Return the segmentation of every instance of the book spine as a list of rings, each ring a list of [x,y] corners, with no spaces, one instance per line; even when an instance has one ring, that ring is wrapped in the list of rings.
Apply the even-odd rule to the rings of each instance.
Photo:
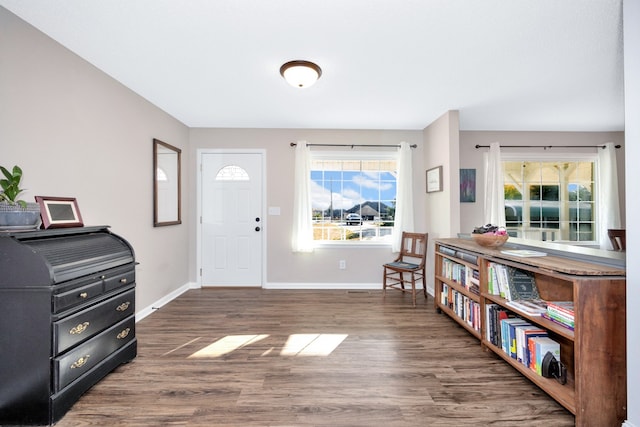
[[[562,313],[572,317],[575,315],[575,311],[567,306],[563,306],[558,304],[551,301],[549,302],[548,303],[548,308],[553,310],[559,313]]]
[[[478,265],[478,263],[477,256],[464,252],[459,251],[456,253],[456,257],[472,264],[477,265]]]
[[[493,310],[496,304],[485,304],[485,339],[493,344],[493,332],[492,328],[493,316]]]
[[[543,312],[542,317],[555,323],[569,329],[573,331],[574,330],[574,326],[562,322],[558,320],[553,318],[546,313],[544,313]]]
[[[505,266],[500,264],[496,264],[499,284],[501,291],[501,296],[507,300],[511,301],[512,297],[510,289],[510,284],[509,282],[507,270]]]
[[[522,362],[525,366],[530,367],[531,361],[531,356],[529,346],[529,342],[531,338],[538,337],[548,336],[548,333],[544,330],[540,329],[536,330],[525,331],[522,344],[523,354],[523,358]]]
[[[445,246],[440,246],[439,249],[440,253],[451,256],[455,256],[456,254],[456,250]]]
[[[564,313],[555,311],[555,309],[550,309],[548,308],[546,312],[549,316],[554,318],[555,319],[569,323],[573,324],[575,319],[573,316],[570,316]]]

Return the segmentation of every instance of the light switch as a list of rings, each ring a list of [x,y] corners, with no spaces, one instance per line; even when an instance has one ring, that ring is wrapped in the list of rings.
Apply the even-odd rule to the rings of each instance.
[[[268,210],[268,214],[271,215],[280,215],[280,207],[269,207]]]

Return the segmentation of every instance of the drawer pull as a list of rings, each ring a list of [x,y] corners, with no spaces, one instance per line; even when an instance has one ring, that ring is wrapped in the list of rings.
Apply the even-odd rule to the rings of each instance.
[[[71,335],[75,335],[83,333],[88,327],[90,324],[89,322],[86,322],[79,324],[70,330],[69,332]]]
[[[86,364],[90,356],[91,355],[87,355],[83,357],[80,357],[77,361],[70,365],[70,369],[74,369],[79,368]]]
[[[79,294],[79,297],[82,299],[84,299],[88,297],[88,293],[87,292],[83,292]]]
[[[121,305],[117,306],[116,310],[121,312],[125,311],[129,308],[130,304],[131,303],[127,301],[127,302],[122,303]]]
[[[129,334],[130,330],[130,328],[127,328],[123,330],[117,335],[117,339],[121,340],[122,339],[126,338]]]
[[[121,280],[120,278],[120,283],[125,284],[128,282],[127,279],[128,278],[122,278]]]

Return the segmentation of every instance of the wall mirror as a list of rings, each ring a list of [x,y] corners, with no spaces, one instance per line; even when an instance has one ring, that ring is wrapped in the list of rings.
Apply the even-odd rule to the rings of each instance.
[[[153,174],[154,196],[154,227],[181,224],[181,150],[171,145],[156,139],[153,139]]]

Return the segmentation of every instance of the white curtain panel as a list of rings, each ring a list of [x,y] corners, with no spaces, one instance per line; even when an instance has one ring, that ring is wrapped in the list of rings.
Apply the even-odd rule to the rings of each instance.
[[[399,252],[401,248],[402,231],[414,232],[413,197],[412,174],[412,163],[411,148],[409,143],[402,141],[398,150],[398,174],[396,182],[397,189],[396,200],[396,206],[393,231],[392,232],[392,252]]]
[[[620,207],[618,193],[618,174],[617,170],[616,149],[613,142],[605,143],[605,149],[598,149],[598,180],[599,190],[597,200],[598,205],[597,208],[599,224],[598,231],[598,237],[601,249],[613,249],[608,236],[608,229],[613,228],[621,228]]]
[[[298,141],[295,149],[294,196],[292,230],[292,252],[313,252],[313,233],[310,180],[311,166],[311,161],[310,150],[305,141]]]
[[[500,149],[500,145],[497,141],[490,144],[489,152],[484,154],[485,172],[485,179],[484,184],[485,194],[484,217],[484,224],[490,224],[503,227],[506,225],[504,203],[504,183]]]

